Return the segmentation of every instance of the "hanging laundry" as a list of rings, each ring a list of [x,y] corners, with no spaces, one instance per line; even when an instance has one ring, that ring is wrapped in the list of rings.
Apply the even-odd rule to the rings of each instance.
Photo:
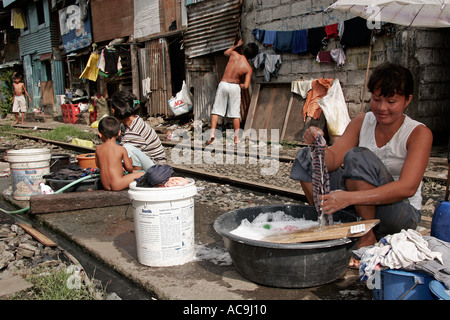
[[[264,66],[266,55],[267,54],[263,52],[259,52],[253,59],[253,64],[255,68],[262,68]]]
[[[26,25],[25,21],[23,18],[22,12],[21,9],[17,8],[12,8],[11,11],[11,26],[15,28],[16,29],[24,29]]]
[[[325,28],[323,27],[320,27],[316,28],[308,29],[308,35],[307,33],[308,41],[308,51],[315,57],[318,53],[323,47],[323,45],[322,40],[326,39],[326,35]]]
[[[370,45],[371,31],[367,26],[367,22],[365,19],[358,17],[352,19],[344,21],[344,31],[340,41],[341,45],[345,46],[345,48],[359,46]]]
[[[316,57],[316,61],[320,63],[330,63],[332,62],[331,58],[330,51],[322,51],[318,53]]]
[[[272,54],[260,53],[254,58],[253,63],[255,68],[264,68],[264,78],[266,82],[269,82],[272,76],[278,77],[278,73],[280,68],[282,64],[281,57],[280,55]]]
[[[308,93],[303,109],[303,118],[305,122],[307,117],[308,116],[314,119],[319,119],[322,114],[322,110],[317,102],[327,94],[328,90],[331,86],[333,79],[319,79],[313,80],[312,84],[311,89]]]
[[[253,28],[252,33],[257,41],[259,42],[263,42],[264,38],[265,30],[258,29],[254,29]]]
[[[100,56],[99,54],[94,52],[90,56],[86,66],[83,72],[79,78],[84,78],[92,81],[96,81],[98,76],[99,71],[98,67],[97,67]]]
[[[98,64],[99,74],[105,77],[116,74],[120,76],[122,73],[121,57],[117,51],[114,47],[106,46],[101,52]]]
[[[282,64],[281,57],[280,55],[271,54],[267,54],[265,59],[264,74],[265,81],[269,83],[271,76],[278,77],[278,73],[280,68]]]
[[[320,196],[330,193],[330,184],[328,171],[325,162],[325,152],[326,142],[324,138],[319,134],[316,139],[314,143],[311,147],[312,167],[312,177],[313,199],[316,210],[318,213],[319,226],[332,225],[333,223],[333,214],[326,214],[322,213]]]
[[[337,49],[332,49],[330,52],[331,57],[336,63],[339,68],[343,66],[344,65],[346,61],[346,57],[345,52],[343,49],[344,48],[335,48]]]
[[[327,35],[327,39],[335,38],[338,37],[338,23],[336,23],[334,24],[325,26],[325,31]]]
[[[350,122],[350,119],[347,106],[345,100],[340,83],[339,79],[335,79],[324,97],[317,102],[319,106],[323,112],[327,123],[328,132],[330,136],[341,136],[344,132],[347,126]]]
[[[302,30],[298,30],[294,31],[293,41],[292,48],[292,53],[297,54],[303,53],[307,52],[308,48],[307,44],[308,42],[308,33],[306,29]]]
[[[288,53],[292,52],[292,44],[294,33],[293,31],[278,31],[277,30],[274,44],[274,48],[277,53]]]
[[[273,31],[265,30],[263,44],[266,47],[272,47],[275,41],[276,37],[276,31]]]
[[[303,99],[306,99],[309,91],[312,87],[312,81],[314,80],[297,80],[291,82],[291,92],[301,95]]]

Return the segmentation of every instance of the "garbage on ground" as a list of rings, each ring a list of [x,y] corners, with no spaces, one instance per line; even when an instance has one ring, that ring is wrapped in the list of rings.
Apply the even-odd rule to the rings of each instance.
[[[94,148],[94,143],[92,141],[80,139],[78,138],[73,138],[71,142],[71,144],[84,147],[93,148]]]

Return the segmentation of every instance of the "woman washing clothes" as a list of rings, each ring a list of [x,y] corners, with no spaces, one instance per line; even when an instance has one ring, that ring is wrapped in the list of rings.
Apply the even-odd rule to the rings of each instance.
[[[164,148],[155,130],[148,124],[144,122],[142,118],[138,114],[140,106],[140,102],[132,92],[120,91],[111,96],[111,107],[113,116],[117,118],[122,123],[122,134],[119,140],[121,144],[126,148],[133,162],[133,166],[135,170],[146,170],[155,164],[164,164],[167,162]],[[143,153],[147,156],[143,158],[141,153]]]
[[[356,116],[349,124],[341,137],[331,146],[325,148],[325,161],[330,177],[330,193],[320,197],[322,201],[321,208],[325,214],[331,214],[339,210],[353,206],[359,216],[365,219],[380,219],[380,223],[359,240],[358,248],[373,245],[385,235],[399,232],[403,229],[415,229],[421,218],[421,189],[423,175],[428,163],[432,144],[432,133],[425,125],[410,118],[403,112],[412,100],[414,84],[411,71],[399,65],[387,63],[376,68],[369,79],[368,88],[371,93],[370,111]],[[300,182],[309,203],[313,206],[313,195],[310,148],[303,148],[298,153],[291,170],[291,178]],[[322,129],[311,127],[304,134],[305,143],[312,144],[320,133],[323,137]],[[352,258],[349,267],[358,267],[360,263]]]

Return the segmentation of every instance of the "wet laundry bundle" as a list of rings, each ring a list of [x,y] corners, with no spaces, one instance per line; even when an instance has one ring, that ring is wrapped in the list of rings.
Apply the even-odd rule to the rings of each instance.
[[[136,183],[136,187],[167,187],[182,186],[188,183],[187,179],[180,177],[173,177],[174,172],[173,168],[169,165],[154,165],[148,169],[144,175],[137,179],[135,179]]]

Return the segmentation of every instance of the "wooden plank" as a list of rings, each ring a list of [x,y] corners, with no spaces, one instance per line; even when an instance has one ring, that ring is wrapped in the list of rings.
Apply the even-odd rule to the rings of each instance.
[[[18,226],[25,230],[28,233],[34,238],[41,243],[46,246],[52,247],[56,247],[58,245],[57,244],[47,237],[32,227],[25,224],[18,224]]]
[[[378,219],[373,219],[371,220],[365,220],[347,223],[335,224],[327,226],[322,226],[305,229],[296,230],[292,232],[283,233],[267,236],[261,240],[268,242],[285,243],[297,243],[317,241],[332,240],[350,237],[361,237],[372,229],[376,225],[381,221]],[[354,233],[351,232],[351,227],[360,226],[364,226],[363,231]]]
[[[30,196],[30,214],[39,214],[59,212],[78,210],[85,209],[105,207],[110,207],[129,204],[131,202],[127,190],[118,191],[95,190],[97,191],[91,191],[71,192],[58,194],[42,195]]]
[[[244,131],[246,131],[252,128],[255,112],[258,101],[259,94],[261,86],[260,84],[256,84],[256,85],[252,93],[251,101],[250,104],[246,120],[245,122]]]
[[[281,132],[280,141],[283,141],[285,137],[288,121],[291,111],[294,99],[292,94],[291,97],[290,97],[287,110],[285,114],[285,118],[283,124]]]

